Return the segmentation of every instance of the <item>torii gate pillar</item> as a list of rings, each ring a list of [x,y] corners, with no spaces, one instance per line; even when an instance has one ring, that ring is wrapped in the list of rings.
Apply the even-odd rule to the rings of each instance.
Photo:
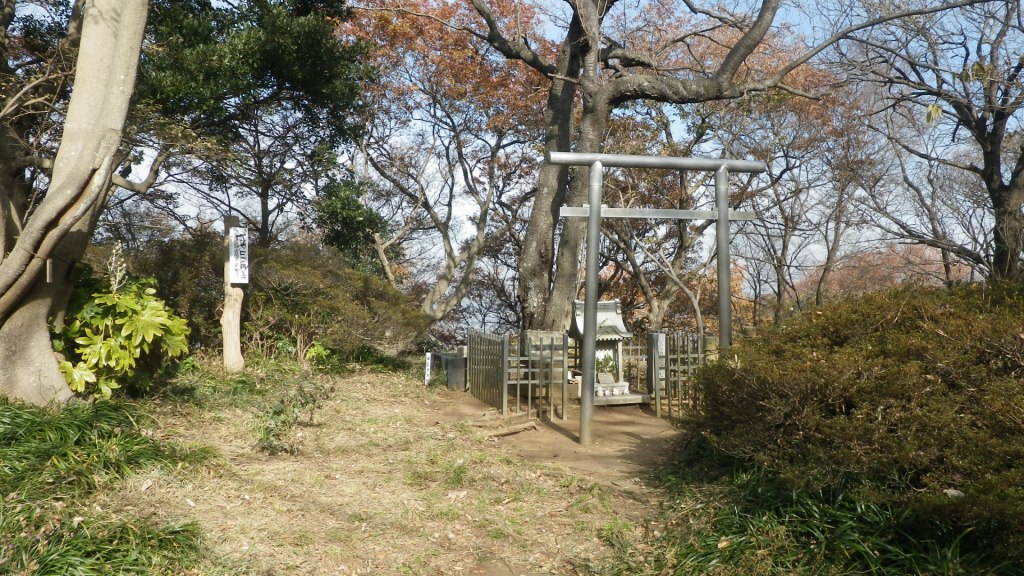
[[[721,354],[731,345],[731,286],[729,232],[729,220],[752,219],[754,215],[729,211],[728,202],[728,182],[730,172],[759,173],[767,170],[764,162],[724,159],[710,159],[561,152],[546,153],[545,162],[555,165],[591,166],[588,195],[589,207],[561,207],[560,217],[587,217],[586,267],[583,344],[582,349],[582,383],[579,442],[584,445],[592,443],[591,426],[594,404],[596,333],[600,225],[602,217],[694,219],[716,219],[719,334]],[[715,171],[716,211],[653,209],[631,209],[609,208],[601,206],[604,167],[625,167]]]

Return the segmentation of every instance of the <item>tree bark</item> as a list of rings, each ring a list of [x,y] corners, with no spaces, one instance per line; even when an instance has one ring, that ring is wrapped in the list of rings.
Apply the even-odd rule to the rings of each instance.
[[[537,192],[524,239],[524,245],[520,260],[519,295],[524,313],[524,329],[553,330],[547,305],[551,298],[555,256],[555,234],[559,208],[564,204],[569,180],[569,169],[563,166],[543,165],[540,170]],[[577,91],[580,63],[580,44],[583,33],[579,18],[574,16],[567,34],[559,50],[555,74],[552,78],[545,111],[545,149],[550,150],[569,150],[571,146],[572,118]]]
[[[62,309],[70,292],[70,271],[84,250],[107,192],[134,82],[148,6],[144,0],[94,0],[85,12],[73,90],[46,197],[33,212],[8,253],[2,254],[0,273],[0,394],[40,405],[63,402],[72,395],[60,373],[50,340],[47,322],[57,309]],[[46,260],[53,262],[52,283],[46,283]]]
[[[0,393],[7,398],[16,399],[37,405],[66,402],[72,395],[59,370],[54,354],[47,325],[50,308],[50,300],[46,294],[38,294],[26,300],[0,327],[0,372],[3,376],[0,386]]]
[[[993,234],[993,276],[998,279],[1006,279],[1019,280],[1024,278],[1024,266],[1022,266],[1022,255],[1024,255],[1024,215],[1021,208],[1024,203],[1024,182],[1015,177],[1014,186],[990,195],[992,196],[995,219]]]

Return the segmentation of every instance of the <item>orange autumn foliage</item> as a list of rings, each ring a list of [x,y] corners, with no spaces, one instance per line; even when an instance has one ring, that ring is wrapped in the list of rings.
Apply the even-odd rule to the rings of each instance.
[[[370,59],[380,72],[379,82],[369,88],[368,96],[376,108],[395,116],[409,118],[432,101],[456,102],[466,111],[472,111],[484,118],[490,131],[512,133],[541,127],[545,79],[521,63],[508,61],[494,52],[486,43],[464,30],[475,25],[474,15],[464,3],[439,0],[406,2],[399,4],[373,0],[356,9],[354,17],[338,30],[343,36],[365,40],[371,46]],[[532,22],[534,15],[525,9],[520,11],[520,21]]]

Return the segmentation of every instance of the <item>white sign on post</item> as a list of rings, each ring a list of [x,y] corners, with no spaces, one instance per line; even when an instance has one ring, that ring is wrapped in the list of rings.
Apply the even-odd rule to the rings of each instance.
[[[246,228],[242,227],[232,227],[229,231],[230,242],[229,267],[229,283],[234,284],[247,284],[249,280],[248,245],[248,232]]]

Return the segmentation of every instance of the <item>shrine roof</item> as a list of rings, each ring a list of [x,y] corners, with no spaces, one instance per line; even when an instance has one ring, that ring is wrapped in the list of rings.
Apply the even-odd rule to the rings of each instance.
[[[622,316],[620,300],[601,301],[597,302],[597,341],[620,340],[631,336],[631,332],[625,328]],[[584,325],[584,301],[575,300],[569,330],[569,336],[576,340],[582,340]]]

